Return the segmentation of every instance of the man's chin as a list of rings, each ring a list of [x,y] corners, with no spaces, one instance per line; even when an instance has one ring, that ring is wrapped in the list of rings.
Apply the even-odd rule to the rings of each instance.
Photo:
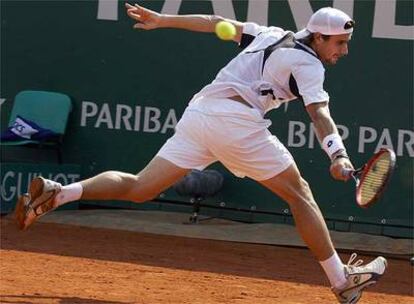
[[[337,62],[339,58],[329,58],[331,59],[327,59],[323,60],[323,64],[324,63],[328,65],[335,65]]]

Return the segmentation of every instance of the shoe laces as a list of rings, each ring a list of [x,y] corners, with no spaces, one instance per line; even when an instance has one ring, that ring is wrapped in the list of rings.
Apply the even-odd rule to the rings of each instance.
[[[357,255],[356,253],[352,253],[348,261],[347,266],[352,268],[357,267],[363,264],[363,260],[361,259],[359,259],[355,261],[356,257],[357,259]]]

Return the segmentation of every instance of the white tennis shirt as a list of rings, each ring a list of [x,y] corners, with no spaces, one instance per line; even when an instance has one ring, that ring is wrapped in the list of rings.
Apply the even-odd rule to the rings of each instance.
[[[292,75],[295,79],[299,93],[302,97],[305,106],[314,103],[329,101],[329,95],[323,88],[325,69],[313,50],[305,45],[299,43],[302,49],[284,47],[278,48],[272,52],[263,65],[264,55],[263,49],[273,44],[289,32],[277,27],[264,27],[250,22],[244,24],[242,39],[240,47],[248,46],[224,67],[219,72],[213,82],[205,87],[193,97],[190,103],[201,97],[224,98],[239,95],[255,108],[259,110],[262,115],[271,110],[279,107],[282,103],[297,99],[289,84]],[[273,94],[263,95],[263,91],[272,90]]]

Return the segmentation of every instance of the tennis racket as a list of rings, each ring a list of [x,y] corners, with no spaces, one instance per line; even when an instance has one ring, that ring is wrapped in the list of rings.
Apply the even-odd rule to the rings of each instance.
[[[380,198],[386,187],[395,166],[396,160],[395,152],[389,149],[381,149],[362,167],[356,170],[343,170],[342,174],[347,177],[352,177],[356,184],[356,201],[359,206],[363,208],[367,208]]]

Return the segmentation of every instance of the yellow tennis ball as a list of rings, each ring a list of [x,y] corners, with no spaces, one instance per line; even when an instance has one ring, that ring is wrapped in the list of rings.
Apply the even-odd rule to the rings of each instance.
[[[225,21],[221,21],[217,23],[215,27],[215,32],[218,37],[223,40],[231,40],[235,37],[236,33],[236,28],[232,23]]]

